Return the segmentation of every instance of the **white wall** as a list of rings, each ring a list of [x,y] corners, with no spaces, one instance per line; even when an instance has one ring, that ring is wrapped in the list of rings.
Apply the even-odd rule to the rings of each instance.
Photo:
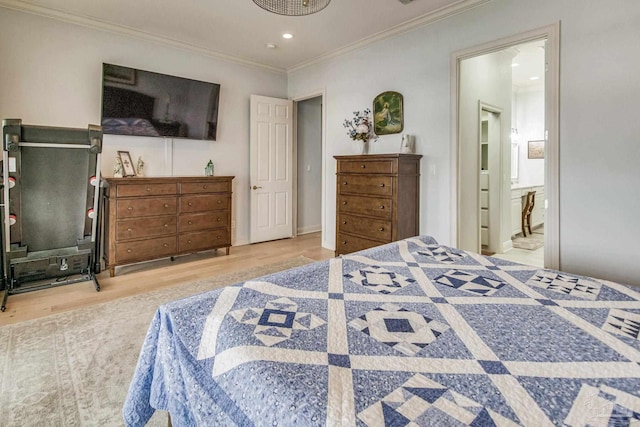
[[[525,90],[517,91],[514,95],[514,111],[515,120],[512,126],[518,129],[519,162],[519,175],[517,187],[523,187],[544,185],[544,181],[545,163],[544,159],[528,159],[528,141],[544,139],[544,128],[545,110],[544,87],[540,87],[533,90]]]
[[[145,175],[150,176],[181,175],[204,175],[204,168],[209,159],[213,159],[216,175],[234,175],[233,215],[237,226],[232,235],[232,244],[247,244],[249,231],[248,186],[249,162],[249,99],[251,94],[286,98],[286,75],[241,65],[143,40],[126,37],[11,10],[0,8],[0,118],[20,118],[26,124],[86,128],[88,124],[100,124],[101,110],[102,62],[113,63],[151,71],[221,84],[219,123],[217,142],[176,139],[145,138],[111,135],[104,136],[102,172],[105,176],[112,176],[113,161],[117,150],[128,150],[135,161],[141,155],[145,163]]]
[[[349,153],[348,139],[340,123],[355,110],[370,106],[374,97],[382,91],[393,90],[404,94],[405,132],[416,135],[417,152],[423,154],[421,190],[421,232],[431,234],[443,243],[448,243],[455,220],[451,214],[451,184],[450,61],[452,52],[561,21],[560,138],[560,266],[566,270],[640,285],[640,265],[637,261],[640,236],[640,191],[637,186],[640,181],[640,121],[636,118],[640,107],[640,86],[636,83],[640,70],[640,3],[636,0],[537,0],[494,0],[477,8],[291,73],[288,80],[290,98],[324,88],[327,124],[326,146],[326,189],[324,246],[333,247],[335,223],[335,155]],[[384,137],[372,144],[371,152],[397,152],[401,138],[397,135]]]
[[[322,184],[321,164],[322,147],[321,122],[322,96],[297,102],[297,234],[302,234],[321,230],[321,200]]]

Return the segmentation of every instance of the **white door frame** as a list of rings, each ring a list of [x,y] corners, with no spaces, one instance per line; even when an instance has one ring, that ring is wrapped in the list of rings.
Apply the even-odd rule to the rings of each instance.
[[[451,241],[458,246],[459,233],[458,208],[460,204],[458,186],[460,182],[459,149],[460,122],[459,118],[460,64],[462,60],[506,49],[519,44],[542,39],[547,39],[546,50],[547,65],[545,83],[545,114],[546,120],[545,143],[545,215],[544,256],[545,268],[560,269],[560,257],[559,228],[560,224],[559,189],[559,124],[560,40],[560,21],[547,26],[455,52],[451,56],[451,136],[451,210],[452,214]]]
[[[325,158],[326,148],[326,98],[325,89],[320,89],[303,95],[290,98],[294,102],[293,147],[294,152],[293,157],[294,166],[293,171],[294,186],[293,197],[293,212],[294,236],[297,236],[297,211],[298,195],[297,180],[298,176],[297,165],[298,148],[297,133],[297,103],[312,98],[321,97],[321,110],[322,114],[321,123],[321,202],[321,243],[324,248],[328,247],[325,242],[326,232],[326,217],[325,212],[326,190],[326,176],[325,172],[326,164]]]

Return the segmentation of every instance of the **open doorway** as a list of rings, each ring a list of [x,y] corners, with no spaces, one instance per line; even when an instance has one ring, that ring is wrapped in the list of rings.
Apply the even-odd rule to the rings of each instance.
[[[297,177],[296,184],[297,192],[296,215],[296,234],[300,235],[322,231],[322,198],[318,196],[322,194],[322,96],[316,96],[295,102],[296,110],[296,134],[297,138],[296,161]]]
[[[452,93],[454,124],[455,175],[452,182],[455,195],[453,210],[456,216],[456,224],[451,236],[459,248],[479,252],[492,252],[501,257],[516,253],[515,239],[535,237],[543,244],[532,259],[516,261],[559,269],[559,246],[558,163],[559,141],[558,137],[559,25],[553,25],[455,53],[452,58],[455,83]],[[493,170],[488,158],[485,164],[487,172],[483,172],[483,149],[491,147],[489,143],[483,147],[483,116],[487,123],[493,113],[482,105],[491,105],[501,111],[497,142],[499,147]],[[514,83],[519,71],[527,69],[523,54],[529,55],[532,51],[537,59],[536,71],[526,76],[527,84]],[[535,206],[522,228],[522,222],[528,193],[535,192]]]
[[[514,46],[515,54],[512,60],[512,98],[510,139],[511,189],[510,199],[511,209],[510,221],[512,249],[497,256],[501,258],[541,267],[544,267],[545,193],[545,100],[545,38]]]
[[[493,255],[497,252],[503,250],[500,241],[500,225],[502,221],[502,213],[500,209],[500,199],[501,187],[500,178],[503,168],[501,156],[502,146],[502,109],[480,102],[479,107],[479,133],[480,155],[479,159],[480,167],[479,187],[480,201],[480,233],[481,253],[487,255]]]

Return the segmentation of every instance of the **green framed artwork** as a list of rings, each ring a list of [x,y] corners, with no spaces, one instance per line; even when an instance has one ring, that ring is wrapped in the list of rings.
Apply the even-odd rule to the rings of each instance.
[[[380,94],[374,98],[373,103],[374,129],[375,134],[380,135],[395,134],[403,131],[403,96],[399,92],[388,91]]]

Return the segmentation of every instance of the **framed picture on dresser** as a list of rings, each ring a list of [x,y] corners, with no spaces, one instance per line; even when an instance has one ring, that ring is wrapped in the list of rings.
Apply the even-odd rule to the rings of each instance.
[[[131,159],[130,153],[127,151],[118,151],[118,155],[121,160],[123,168],[123,177],[136,177],[135,168]]]

